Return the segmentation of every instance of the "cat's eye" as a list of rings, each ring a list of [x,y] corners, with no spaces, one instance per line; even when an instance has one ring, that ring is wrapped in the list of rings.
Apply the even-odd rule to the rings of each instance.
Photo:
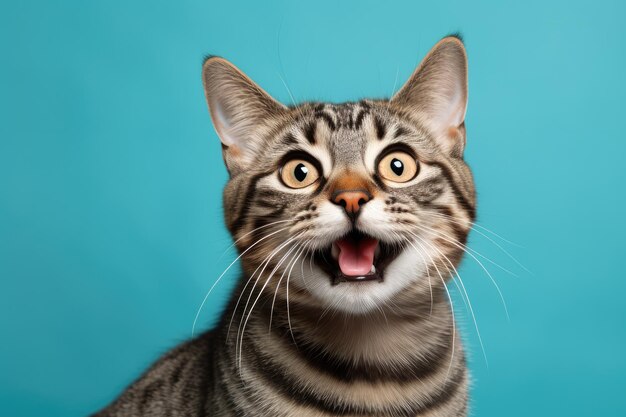
[[[378,172],[381,177],[389,181],[400,183],[408,182],[416,176],[419,170],[418,162],[416,160],[414,156],[404,151],[392,151],[380,159],[378,166]]]
[[[291,188],[297,189],[306,187],[317,181],[320,175],[316,167],[310,162],[304,159],[295,158],[286,162],[282,167],[280,171],[280,177],[284,184]]]

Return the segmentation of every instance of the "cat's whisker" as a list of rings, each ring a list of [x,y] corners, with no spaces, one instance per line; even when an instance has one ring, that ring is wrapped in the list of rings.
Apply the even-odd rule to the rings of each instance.
[[[230,332],[235,315],[238,310],[239,305],[244,294],[248,286],[258,271],[271,254],[266,256],[259,264],[253,272],[248,278],[245,284],[241,290],[238,298],[232,313],[227,332],[227,341],[229,337]]]
[[[274,312],[274,309],[275,303],[280,285],[290,265],[293,260],[293,259],[288,262],[288,263],[280,277],[276,285],[273,298],[272,301],[271,309],[269,319],[269,327],[268,331],[271,331],[271,325]]]
[[[464,250],[473,252],[476,255],[493,265],[507,273],[515,277],[519,277],[517,274],[502,266],[496,262],[472,248],[468,245],[460,242],[453,237],[443,232],[430,227],[423,224],[419,224],[415,227],[427,228],[432,231],[439,234],[440,236],[445,237],[451,242],[455,242],[455,244],[463,246]]]
[[[521,268],[531,275],[534,275],[532,271],[531,271],[525,266],[515,257],[501,245],[485,233],[479,230],[477,223],[469,222],[469,225],[473,225],[473,230],[477,233],[485,238],[493,244],[503,252]],[[461,221],[449,216],[442,213],[425,212],[426,215],[430,216],[443,218],[454,223],[464,225]],[[495,236],[498,237],[506,242],[516,246],[521,247],[521,246],[507,240],[498,235],[494,232],[487,230]],[[481,229],[487,229],[481,226],[480,226]]]
[[[222,278],[235,263],[249,251],[256,246],[256,245],[270,237],[271,237],[285,230],[289,227],[285,227],[271,233],[261,238],[254,243],[242,252],[236,259],[232,261],[229,265],[212,285],[207,293],[203,299],[199,307],[193,322],[192,329],[192,338],[195,333],[195,328],[200,314],[208,298],[215,287],[219,283]]]
[[[312,249],[306,245],[310,242],[310,241],[303,245],[307,248],[303,258],[301,262],[300,261],[301,277],[302,281],[305,288],[310,291],[307,283],[305,278],[304,267],[304,266],[307,256],[308,258],[310,254],[310,260],[312,260],[311,250]]]
[[[320,315],[320,316],[318,319],[317,324],[318,326],[321,321],[329,311],[335,311],[334,304],[335,303],[330,303],[322,312]]]
[[[254,309],[256,303],[262,294],[264,290],[269,283],[276,272],[294,250],[298,250],[301,245],[297,242],[290,247],[277,263],[276,265],[268,275],[265,283],[261,289],[260,289],[257,297],[248,311],[249,311],[248,317],[250,316],[250,312]],[[285,270],[288,268],[291,261],[291,258],[287,263]],[[245,309],[244,312],[245,315]],[[244,325],[245,328],[245,322]]]
[[[421,244],[416,241],[416,243],[421,247],[423,252],[427,254],[431,260],[432,264],[435,268],[439,276],[444,289],[445,289],[448,299],[451,311],[452,333],[451,357],[446,374],[444,381],[447,381],[453,363],[455,351],[456,339],[456,324],[453,301],[446,284],[444,279],[438,268],[436,263]],[[414,245],[410,239],[406,239],[406,242],[413,247],[416,252],[420,252]]]
[[[239,365],[241,362],[241,351],[243,347],[243,342],[245,330],[247,324],[253,311],[256,304],[262,295],[264,290],[271,280],[274,274],[294,249],[299,248],[299,244],[297,243],[286,252],[273,269],[266,280],[265,283],[259,291],[257,296],[249,310],[245,320],[242,327],[241,336],[239,347]],[[245,314],[245,308],[242,316],[242,318]],[[260,276],[262,275],[262,271]]]
[[[286,220],[281,220],[268,223],[253,229],[250,231],[244,234],[228,246],[220,256],[217,261],[219,262],[229,250],[230,250],[238,243],[246,237],[250,235],[259,230],[270,227],[277,224],[288,223],[294,221],[291,219]]]
[[[242,313],[238,328],[237,336],[236,351],[238,346],[242,345],[238,344],[240,340],[243,344],[243,335],[241,331],[244,320],[249,304],[257,284],[263,275],[265,270],[273,258],[277,253],[299,237],[301,235],[297,235],[288,239],[271,252],[271,253],[262,264],[263,266],[261,270],[258,274],[253,286],[249,293],[247,300]],[[241,352],[241,347],[239,347],[239,352]],[[262,294],[259,292],[259,296]]]
[[[423,243],[429,246],[438,252],[450,265],[453,269],[456,276],[457,277],[461,287],[459,287],[453,277],[453,282],[455,282],[457,288],[460,292],[467,309],[468,307],[472,318],[481,349],[485,361],[485,365],[488,367],[489,365],[484,344],[479,328],[474,310],[470,299],[469,294],[459,273],[447,256],[440,251],[440,250],[430,243],[424,240],[422,240]]]
[[[266,261],[270,262],[269,261],[274,254],[274,252],[272,252],[264,258],[250,276],[246,282],[246,283],[240,292],[239,296],[232,313],[228,328],[227,335],[227,339],[228,339],[233,321],[237,311],[242,298],[244,296],[246,289],[259,270],[262,268]],[[245,313],[245,308],[244,311]]]
[[[399,65],[397,65],[396,72],[393,85],[391,92],[392,93],[388,96],[390,97],[387,101],[387,110],[388,112],[391,105],[391,99],[394,95],[395,94],[398,81],[399,71]]]
[[[241,315],[240,323],[236,337],[235,350],[235,362],[238,368],[241,372],[241,363],[245,333],[245,329],[247,322],[254,307],[254,304],[248,312],[247,318],[245,308]],[[258,297],[262,296],[262,292],[259,292]],[[269,282],[270,276],[267,282]],[[288,252],[286,255],[290,254]],[[243,327],[241,326],[243,322]],[[290,250],[294,248],[292,247]],[[253,291],[254,289],[250,290]]]
[[[426,268],[426,272],[428,280],[429,287],[430,303],[430,307],[429,316],[432,316],[434,300],[432,286],[432,281],[430,272],[430,268],[427,266]],[[405,237],[394,231],[393,230],[393,234],[400,240],[404,240],[407,241],[409,240]],[[424,264],[425,265],[429,265],[425,258],[423,254],[416,250],[416,253],[421,257]]]
[[[466,251],[467,246],[462,244],[454,239],[446,236],[444,233],[432,228],[421,226],[423,225],[417,225],[417,227],[424,231],[437,234],[441,238],[445,240],[454,245],[466,253],[476,261],[485,272],[490,279],[494,285],[500,297],[502,303],[508,320],[510,320],[507,305],[501,290],[499,286],[491,274],[481,261],[473,254],[471,249]]]
[[[296,262],[300,255],[301,254],[298,254],[295,259],[291,266],[291,267],[287,276],[286,287],[286,301],[287,313],[288,325],[291,336],[294,343],[294,345],[297,349],[297,343],[295,339],[295,337],[293,333],[290,313],[289,294],[289,284],[291,273]]]
[[[462,290],[458,283],[453,280],[454,284],[461,295],[461,299],[465,307],[466,311],[470,312],[469,304],[468,303],[469,299],[467,293]],[[406,232],[411,236],[417,239],[424,243],[428,243],[422,239],[416,234],[408,230]],[[449,275],[453,277],[453,271],[445,263],[441,266],[445,267]],[[428,256],[432,263],[434,263],[432,256],[427,252],[426,252]],[[428,246],[432,247],[436,249],[432,244]],[[442,252],[438,251],[440,254]]]
[[[381,313],[383,317],[385,320],[387,326],[389,325],[389,321],[387,317],[383,308],[383,306],[386,306],[386,302],[379,297],[375,295],[374,297],[377,301],[375,304],[376,310]]]
[[[492,230],[478,223],[479,222],[469,220],[465,221],[461,221],[454,217],[447,214],[438,212],[427,211],[425,212],[420,212],[420,214],[426,214],[432,216],[437,216],[453,221],[457,223],[465,226],[470,225],[476,232],[476,229],[481,229],[506,243],[520,248],[524,248],[524,246],[510,240],[506,238]]]
[[[416,238],[420,240],[424,245],[427,245],[439,253],[448,263],[453,270],[460,283],[461,287],[457,284],[456,285],[460,292],[464,303],[466,307],[470,312],[481,348],[485,361],[487,367],[488,365],[488,361],[482,338],[472,304],[469,295],[461,277],[457,269],[454,265],[450,260],[441,250],[431,243],[415,234],[412,235]],[[448,268],[449,272],[451,270]]]
[[[315,254],[315,249],[312,249],[310,258],[309,259],[309,268],[311,275],[313,272],[312,270],[313,266],[313,261]]]
[[[293,107],[298,113],[298,117],[303,117],[304,114],[302,108],[298,106],[292,93],[284,77],[278,72],[277,73],[277,74],[286,90],[289,96],[292,103]],[[281,63],[281,67],[282,69],[282,65]]]

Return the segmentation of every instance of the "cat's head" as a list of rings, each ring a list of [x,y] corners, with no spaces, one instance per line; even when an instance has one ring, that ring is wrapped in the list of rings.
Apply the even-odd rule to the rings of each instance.
[[[291,298],[352,313],[367,312],[417,288],[440,287],[459,262],[475,211],[475,198],[472,176],[462,157],[466,138],[464,120],[467,101],[467,59],[463,44],[457,37],[446,37],[432,49],[402,88],[390,100],[366,100],[343,104],[309,103],[288,107],[276,101],[233,65],[218,56],[207,59],[203,67],[203,80],[211,117],[222,144],[223,157],[231,178],[223,191],[226,223],[242,254],[243,266],[257,292],[284,297],[288,284]]]

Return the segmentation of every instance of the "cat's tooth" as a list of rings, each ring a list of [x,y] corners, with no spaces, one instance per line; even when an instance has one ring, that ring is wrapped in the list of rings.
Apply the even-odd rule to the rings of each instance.
[[[372,273],[376,273],[376,269],[374,265],[372,263],[372,266],[370,272],[370,273],[374,274]]]
[[[337,245],[333,243],[331,247],[331,254],[334,259],[338,259],[339,253],[339,249]]]

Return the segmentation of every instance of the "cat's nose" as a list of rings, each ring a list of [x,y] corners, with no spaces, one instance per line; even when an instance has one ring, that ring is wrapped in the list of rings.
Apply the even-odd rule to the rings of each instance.
[[[343,207],[347,214],[352,218],[356,216],[363,205],[364,205],[371,199],[371,195],[365,190],[339,190],[334,192],[331,199],[333,203]]]

